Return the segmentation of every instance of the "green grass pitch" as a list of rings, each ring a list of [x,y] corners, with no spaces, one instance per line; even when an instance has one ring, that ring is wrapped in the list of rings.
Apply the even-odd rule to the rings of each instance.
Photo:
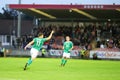
[[[100,60],[89,60],[73,59],[69,59],[65,67],[60,67],[61,58],[37,58],[25,72],[23,69],[23,68],[28,59],[29,58],[15,58],[11,57],[13,58],[0,58],[0,80],[120,80],[120,62],[118,61]]]

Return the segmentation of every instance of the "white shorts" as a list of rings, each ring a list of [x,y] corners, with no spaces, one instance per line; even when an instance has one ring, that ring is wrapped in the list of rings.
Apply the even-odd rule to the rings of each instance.
[[[31,54],[31,58],[36,58],[39,53],[39,51],[33,48],[31,48],[30,53]]]
[[[68,53],[64,52],[63,55],[63,57],[70,58],[70,53]]]

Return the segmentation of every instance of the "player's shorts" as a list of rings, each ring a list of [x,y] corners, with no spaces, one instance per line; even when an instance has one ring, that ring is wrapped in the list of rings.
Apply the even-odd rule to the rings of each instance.
[[[64,52],[63,55],[63,57],[70,58],[70,53],[68,53]]]
[[[31,48],[30,53],[32,58],[36,58],[39,53],[39,51],[33,48]]]

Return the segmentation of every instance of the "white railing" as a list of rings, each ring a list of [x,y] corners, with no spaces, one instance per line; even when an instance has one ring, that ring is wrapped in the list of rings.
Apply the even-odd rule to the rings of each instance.
[[[4,47],[5,46],[8,45],[6,46],[12,45],[12,40],[15,40],[16,37],[12,35],[0,35],[0,41]]]

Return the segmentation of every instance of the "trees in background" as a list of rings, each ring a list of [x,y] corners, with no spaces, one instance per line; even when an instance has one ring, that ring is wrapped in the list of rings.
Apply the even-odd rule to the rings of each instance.
[[[18,11],[13,9],[5,8],[3,6],[2,11],[3,9],[3,13],[0,13],[0,19],[17,19],[18,13]],[[33,17],[23,13],[21,13],[21,17],[25,20],[29,20],[33,19]]]

